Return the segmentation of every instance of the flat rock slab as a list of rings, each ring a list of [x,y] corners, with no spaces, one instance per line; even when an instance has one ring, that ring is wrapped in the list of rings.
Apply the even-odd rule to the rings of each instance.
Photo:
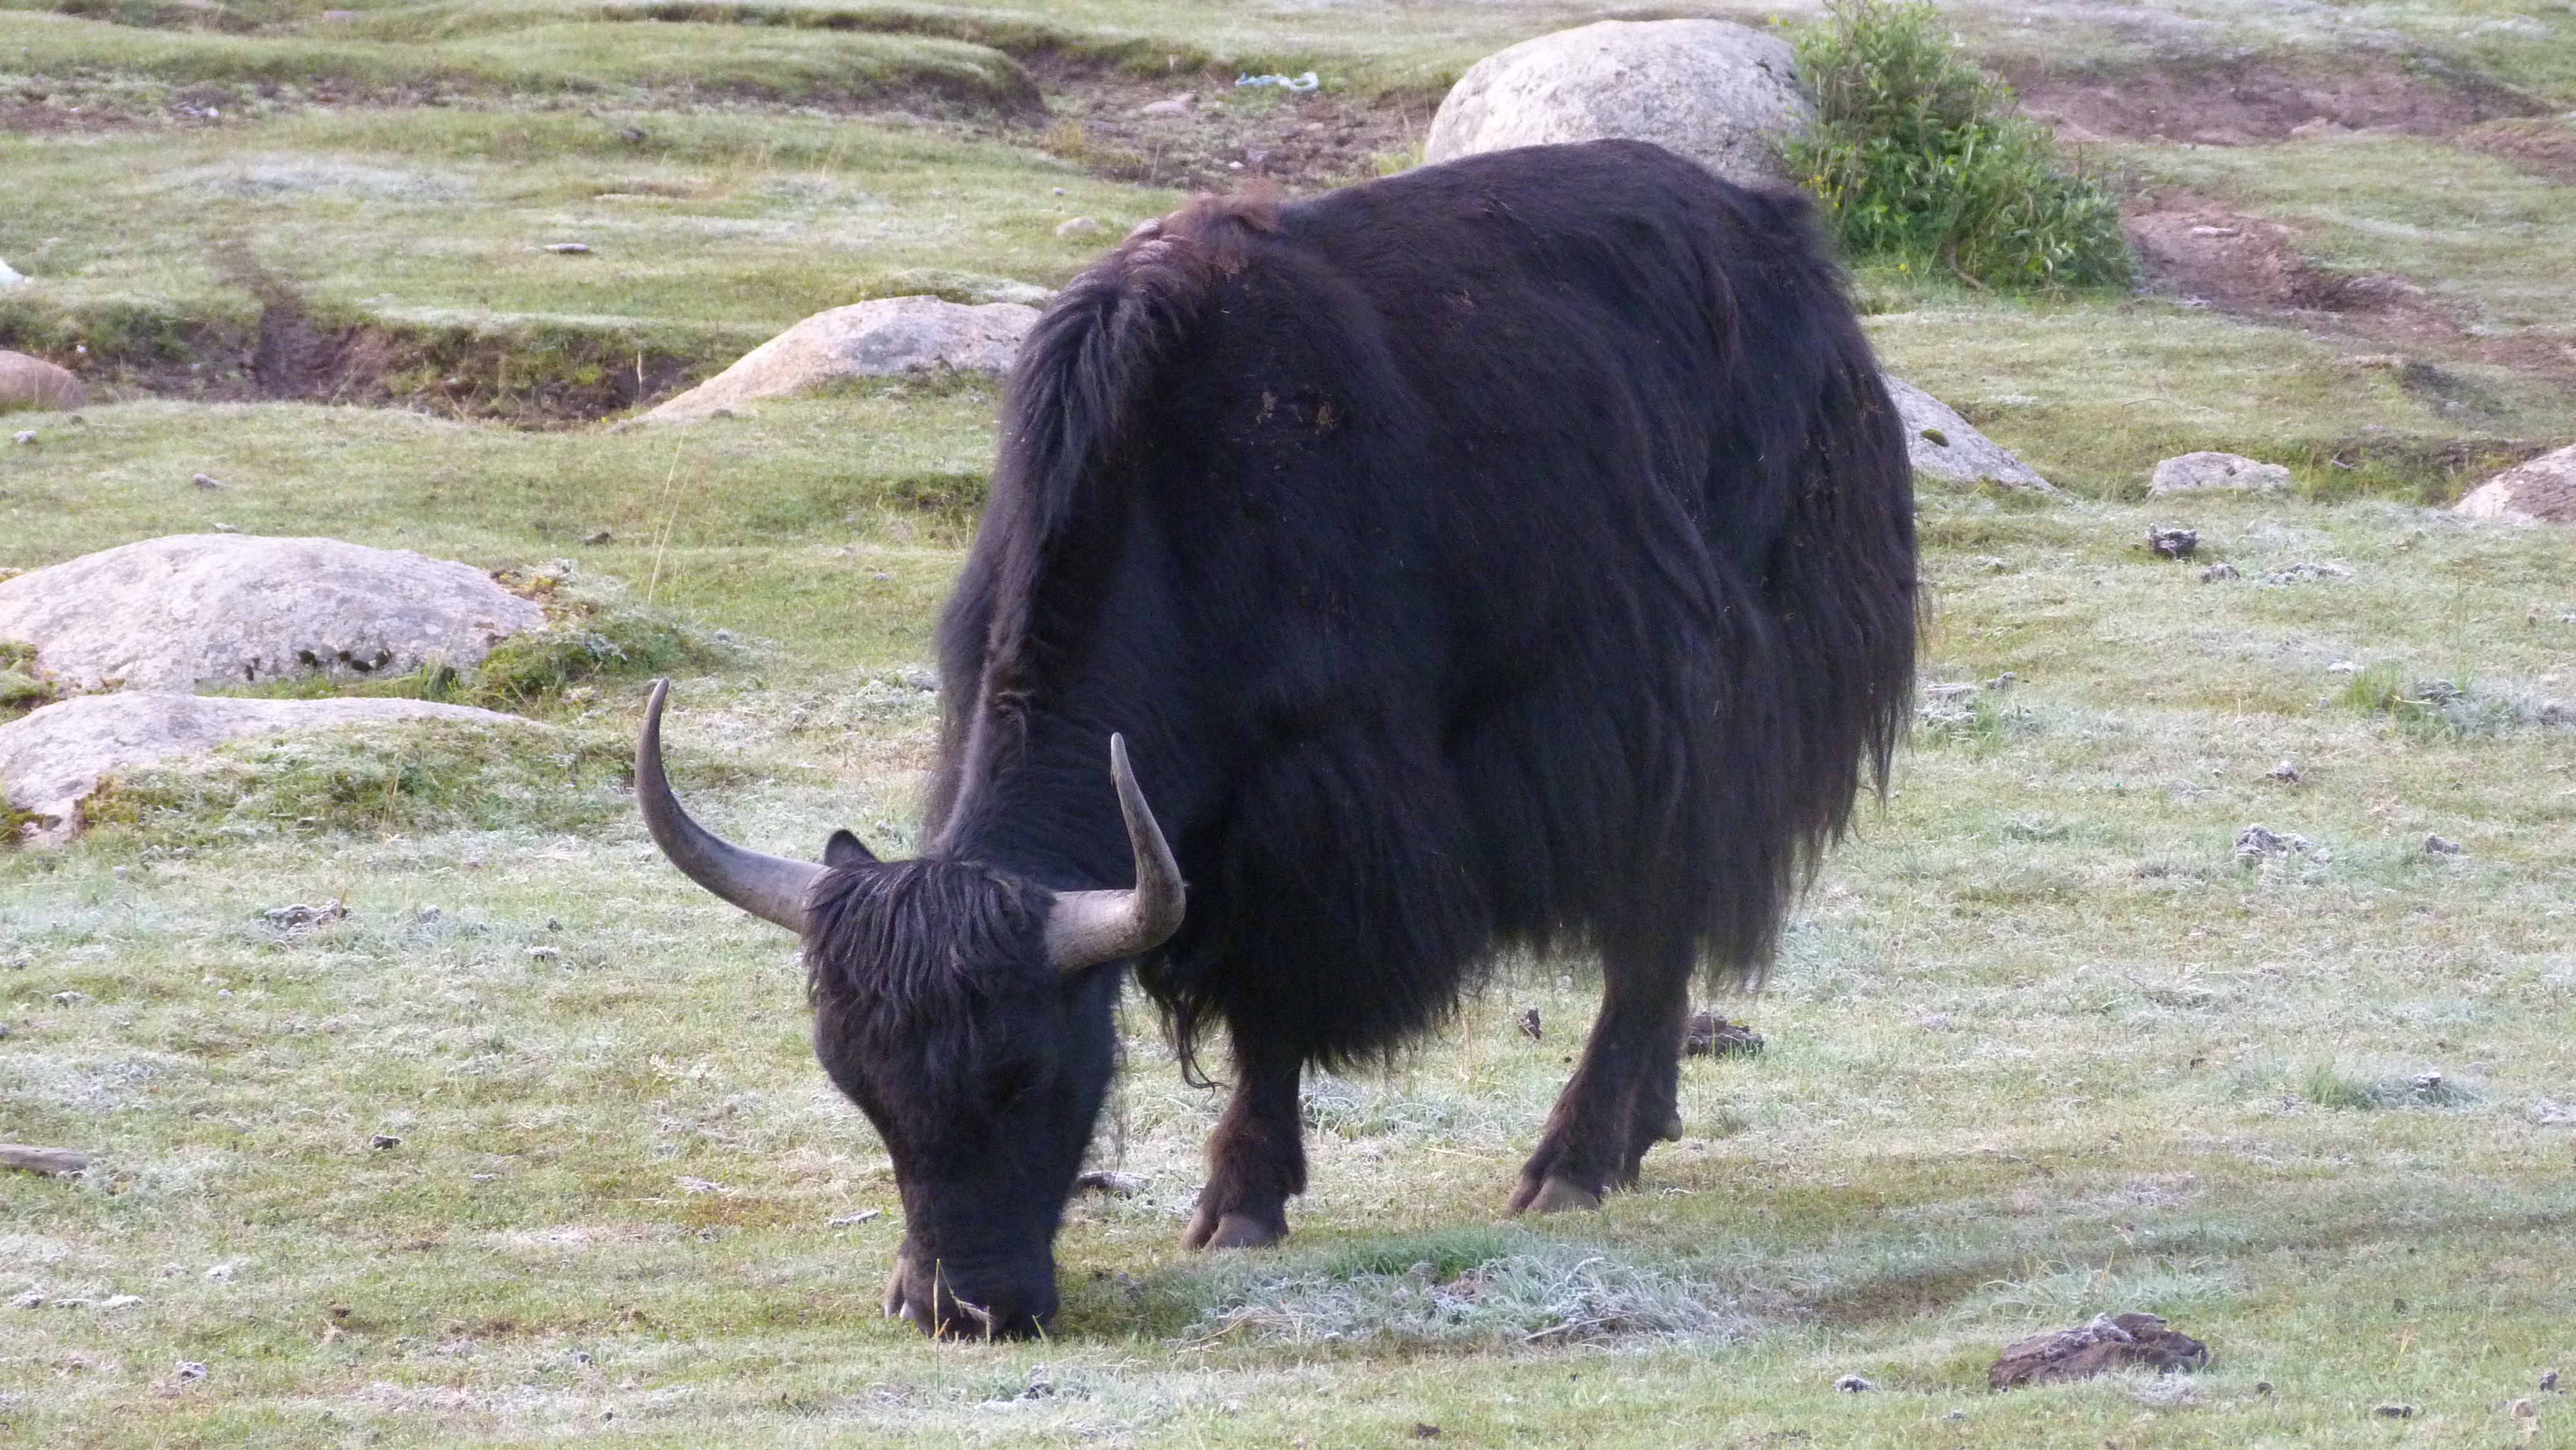
[[[1698,162],[1722,178],[1744,184],[1787,182],[1779,142],[1812,124],[1816,110],[1798,86],[1794,51],[1778,38],[1726,21],[1691,19],[1643,22],[1607,21],[1529,39],[1478,61],[1445,96],[1428,133],[1424,157],[1429,163],[1522,146],[1622,138],[1653,142]]]
[[[2496,474],[2462,497],[2452,508],[2461,515],[2526,523],[2576,523],[2576,445],[2532,459]]]
[[[306,671],[358,675],[410,672],[435,654],[460,667],[477,664],[503,639],[544,622],[542,607],[507,591],[471,565],[329,539],[210,534],[173,536],[121,546],[0,582],[0,639],[34,645],[38,670],[69,692],[122,688],[185,692],[205,681],[236,686]]]
[[[1917,474],[1950,483],[1970,485],[1990,483],[2009,488],[2045,493],[2059,492],[2045,478],[1985,435],[1933,395],[1889,373],[1881,375],[1905,428],[1909,461]]]
[[[116,773],[177,756],[206,752],[229,740],[260,734],[328,728],[366,722],[419,719],[459,720],[499,726],[527,727],[533,722],[493,711],[414,700],[380,698],[264,700],[133,691],[87,696],[49,705],[0,728],[0,796],[15,810],[40,818],[39,843],[65,839],[78,827],[78,805]]]
[[[2099,1316],[2084,1326],[2030,1336],[2009,1345],[1990,1369],[1990,1386],[1998,1390],[2087,1378],[2116,1369],[2145,1368],[2161,1371],[2204,1367],[2210,1355],[2206,1344],[2170,1329],[2161,1317],[2139,1311]]]
[[[1009,371],[1020,344],[1039,318],[1037,308],[1009,301],[965,306],[930,296],[909,296],[859,303],[813,315],[750,352],[716,377],[659,405],[645,416],[658,420],[690,420],[748,401],[810,390],[842,378],[889,375],[942,367],[997,375]]]
[[[13,410],[68,411],[85,406],[86,390],[79,377],[58,365],[21,353],[0,349],[0,413]]]
[[[2288,487],[2292,479],[2286,467],[2220,451],[2197,451],[2160,460],[2151,472],[2149,491],[2153,495],[2218,488],[2270,492]]]

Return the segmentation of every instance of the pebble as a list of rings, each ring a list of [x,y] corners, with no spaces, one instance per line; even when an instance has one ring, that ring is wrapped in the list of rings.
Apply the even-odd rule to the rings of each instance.
[[[209,490],[219,489],[224,486],[221,481],[206,473],[200,472],[193,475],[192,480],[193,484],[200,489]]]
[[[579,242],[560,242],[544,245],[543,251],[560,255],[577,255],[588,254],[591,250],[587,244]]]
[[[33,430],[16,432],[13,436],[13,442],[19,445],[30,446],[37,444],[38,436]]]
[[[531,959],[544,962],[551,962],[559,960],[561,955],[559,949],[549,946],[534,946],[526,949],[526,955]]]
[[[44,1307],[47,1296],[40,1292],[21,1294],[12,1300],[13,1307],[21,1309],[35,1309]]]
[[[869,1222],[882,1215],[882,1209],[870,1208],[847,1214],[835,1216],[827,1220],[830,1227],[851,1227]]]
[[[206,1280],[217,1282],[229,1281],[234,1275],[234,1268],[229,1264],[218,1263],[208,1268],[203,1276]]]
[[[1060,237],[1074,236],[1100,230],[1102,225],[1095,218],[1088,216],[1076,216],[1059,224],[1053,229],[1055,234]]]
[[[2423,850],[2428,854],[2452,856],[2463,854],[2462,844],[2429,832],[2423,843]]]
[[[2197,531],[2178,528],[2150,528],[2147,533],[2147,545],[2156,557],[2177,560],[2189,559],[2197,550],[2200,540]]]
[[[2293,761],[2284,759],[2265,774],[2267,779],[2286,784],[2299,784],[2304,777]]]
[[[177,1376],[184,1380],[194,1380],[206,1378],[208,1373],[207,1366],[201,1362],[179,1361],[176,1366]]]
[[[99,1307],[104,1310],[114,1310],[137,1306],[145,1302],[140,1296],[128,1294],[114,1295],[101,1302]]]
[[[403,1140],[398,1136],[380,1133],[371,1136],[370,1147],[374,1150],[389,1150],[399,1146]]]
[[[1846,1374],[1834,1380],[1834,1387],[1838,1392],[1849,1393],[1859,1393],[1876,1389],[1874,1383],[1857,1374]]]

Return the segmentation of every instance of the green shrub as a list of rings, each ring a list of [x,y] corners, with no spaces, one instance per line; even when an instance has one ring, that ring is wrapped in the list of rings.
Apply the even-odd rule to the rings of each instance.
[[[2045,127],[2017,114],[2009,87],[1971,65],[1951,40],[1930,0],[1829,0],[1826,19],[1802,31],[1796,42],[1802,75],[1820,107],[1819,124],[1790,147],[1789,159],[1853,258],[1886,260],[1910,269],[1940,267],[1982,286],[2048,290],[2129,283],[2135,274],[2113,197],[2098,179],[2064,166]]]

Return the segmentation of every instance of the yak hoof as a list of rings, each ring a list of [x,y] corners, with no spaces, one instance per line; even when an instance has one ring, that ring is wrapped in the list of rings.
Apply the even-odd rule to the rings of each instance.
[[[1184,1238],[1184,1247],[1212,1250],[1267,1247],[1278,1243],[1284,1236],[1284,1231],[1248,1214],[1229,1211],[1211,1220],[1203,1214],[1194,1219]]]
[[[1549,1175],[1526,1201],[1515,1208],[1514,1212],[1551,1213],[1574,1209],[1595,1210],[1601,1207],[1602,1196],[1564,1177]]]

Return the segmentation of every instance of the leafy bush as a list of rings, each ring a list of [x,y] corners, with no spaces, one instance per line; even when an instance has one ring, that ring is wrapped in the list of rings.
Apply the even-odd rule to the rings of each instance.
[[[1850,255],[1918,267],[1938,266],[1980,285],[2022,290],[2128,284],[2135,275],[2114,200],[2100,180],[2064,166],[2045,127],[2016,113],[2011,89],[1966,61],[1941,25],[1940,12],[1927,0],[1829,0],[1826,19],[1800,32],[1797,43],[1801,72],[1820,107],[1820,123],[1789,149],[1792,167],[1821,203]]]

